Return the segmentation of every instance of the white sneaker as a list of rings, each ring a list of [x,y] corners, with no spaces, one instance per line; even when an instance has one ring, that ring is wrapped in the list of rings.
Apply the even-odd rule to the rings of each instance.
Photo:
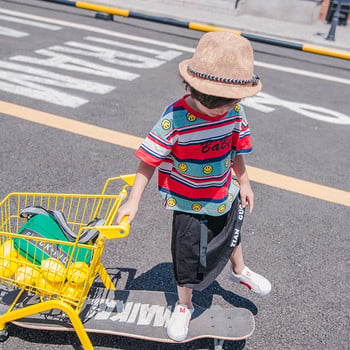
[[[231,266],[230,279],[234,282],[242,284],[246,286],[254,293],[260,296],[265,296],[269,294],[271,290],[271,283],[264,277],[252,271],[247,267],[245,266],[241,274],[237,276],[233,271]]]
[[[183,341],[187,336],[191,317],[194,311],[194,308],[190,309],[185,305],[182,305],[177,303],[170,319],[167,326],[167,333],[170,338],[176,341]]]

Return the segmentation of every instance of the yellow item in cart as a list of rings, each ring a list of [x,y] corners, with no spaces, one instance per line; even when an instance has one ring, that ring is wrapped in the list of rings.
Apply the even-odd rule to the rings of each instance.
[[[74,285],[67,281],[62,290],[62,294],[68,298],[73,299],[79,299],[81,295],[83,288],[83,286],[81,285]]]
[[[16,271],[19,266],[20,266],[17,260],[18,256],[18,255],[17,251],[13,248],[12,240],[6,240],[0,247],[0,277],[4,277],[7,278],[13,275]]]
[[[35,285],[35,284],[38,279],[40,275],[39,271],[30,266],[24,266],[24,265],[19,267],[15,273],[15,281],[20,284],[27,285],[25,286],[31,285]]]
[[[48,258],[50,259],[46,259],[41,262],[41,271],[42,277],[49,281],[53,283],[57,283],[62,282],[65,276],[66,270],[64,265],[58,260],[53,258]]]
[[[55,283],[50,281],[46,279],[41,275],[40,275],[35,284],[38,290],[39,289],[41,292],[42,296],[56,294],[59,292],[60,284],[61,283]]]
[[[14,274],[19,266],[19,264],[15,262],[13,262],[9,260],[5,260],[0,258],[0,277],[3,277],[8,278],[14,275]]]
[[[17,251],[14,249],[12,240],[6,240],[0,247],[0,259],[2,258],[17,259],[18,255]]]
[[[68,268],[67,278],[70,283],[74,285],[79,285],[83,283],[83,282],[87,280],[89,272],[89,267],[86,263],[82,262],[75,262]]]

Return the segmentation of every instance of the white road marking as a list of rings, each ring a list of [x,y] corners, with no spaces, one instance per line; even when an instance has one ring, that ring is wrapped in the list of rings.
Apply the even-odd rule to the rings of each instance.
[[[36,83],[30,80],[33,80],[33,76],[25,74],[8,72],[0,69],[0,79],[8,80],[11,82],[2,81],[0,80],[0,90],[27,97],[55,104],[66,107],[70,107],[75,108],[80,106],[88,102],[88,100],[82,98],[58,91],[58,90],[43,86],[39,83],[47,83],[47,80],[35,77]]]
[[[162,51],[140,46],[132,45],[126,43],[122,43],[118,41],[105,39],[96,37],[88,36],[83,39],[86,40],[105,44],[124,48],[136,51],[138,51],[146,53],[153,55],[158,59],[160,59],[168,61],[173,59],[177,57],[183,53],[181,52],[172,50]]]
[[[32,57],[20,55],[9,58],[16,61],[40,65],[55,68],[78,72],[111,78],[131,81],[140,76],[139,75],[122,70],[109,67],[100,64],[94,63],[67,55],[62,54],[49,50],[45,49],[41,49],[34,52],[38,54],[49,58],[42,58]]]
[[[14,38],[21,38],[29,35],[30,34],[20,31],[5,27],[0,26],[0,35]]]
[[[138,55],[124,52],[119,50],[114,50],[82,43],[70,41],[64,44],[72,47],[55,45],[48,48],[50,50],[70,54],[86,56],[98,58],[108,63],[117,64],[122,66],[145,69],[156,68],[160,66],[166,62],[166,61],[148,57],[142,55]]]
[[[255,66],[279,71],[303,76],[330,81],[338,83],[350,85],[350,79],[347,79],[328,75],[320,73],[317,73],[309,71],[288,67],[272,64],[258,61],[254,61]]]
[[[4,9],[0,9],[0,13],[3,13],[24,18],[28,18],[39,21],[84,30],[92,32],[126,39],[153,45],[155,45],[190,53],[194,53],[194,48],[184,46],[162,41],[146,38],[125,34],[92,26],[54,19],[45,17],[22,13],[15,11]],[[325,74],[307,71],[295,68],[280,66],[258,61],[255,61],[256,65],[264,68],[271,69],[283,72],[305,76],[317,79],[335,82],[350,85],[350,79],[346,79]]]
[[[66,74],[58,74],[45,70],[31,67],[24,65],[0,60],[0,90],[9,93],[17,94],[23,96],[67,107],[76,108],[88,102],[88,100],[74,95],[68,92],[67,93],[45,86],[48,85],[99,94],[105,94],[116,88],[113,86],[76,78],[70,76]]]
[[[284,100],[275,97],[266,93],[261,92],[257,94],[257,95],[247,99],[242,100],[241,103],[245,106],[252,108],[264,113],[269,113],[275,111],[275,108],[268,106],[281,106],[301,115],[324,122],[341,125],[350,125],[350,117],[337,111],[319,106],[296,102]]]
[[[7,21],[15,23],[18,23],[22,25],[27,25],[40,28],[56,31],[61,29],[61,27],[59,26],[42,23],[35,21],[30,20],[26,20],[22,18],[14,17],[12,16],[0,15],[0,20]]]

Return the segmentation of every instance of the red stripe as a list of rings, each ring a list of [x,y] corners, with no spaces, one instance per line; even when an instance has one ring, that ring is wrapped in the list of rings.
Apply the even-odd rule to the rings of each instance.
[[[242,284],[246,286],[251,290],[252,288],[250,285],[244,282],[240,282],[240,284]]]
[[[165,142],[161,142],[155,137],[154,136],[152,133],[150,133],[147,138],[152,142],[155,143],[160,146],[166,149],[171,149],[172,147],[172,145],[170,144],[166,144]]]
[[[139,148],[136,152],[135,154],[139,159],[152,166],[157,167],[160,165],[163,160],[157,158],[152,156],[141,148]]]
[[[185,197],[191,199],[192,201],[198,199],[204,199],[223,200],[227,195],[230,182],[230,178],[229,177],[227,183],[223,186],[219,188],[215,187],[210,187],[194,189],[179,182],[171,178],[166,174],[159,172],[159,186],[169,190],[174,190],[173,192]]]

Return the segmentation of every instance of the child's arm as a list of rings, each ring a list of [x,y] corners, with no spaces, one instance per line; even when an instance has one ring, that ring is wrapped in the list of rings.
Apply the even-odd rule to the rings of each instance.
[[[249,205],[249,213],[251,213],[253,209],[254,205],[254,194],[251,188],[249,179],[245,166],[244,159],[242,155],[236,155],[233,161],[232,167],[237,177],[240,182],[240,191],[242,206],[243,208]]]
[[[142,161],[141,161],[137,170],[133,186],[128,199],[125,204],[120,207],[118,211],[117,220],[117,224],[119,224],[124,216],[129,216],[128,222],[131,223],[135,217],[144,191],[147,185],[152,177],[155,170],[155,167],[152,166]]]

